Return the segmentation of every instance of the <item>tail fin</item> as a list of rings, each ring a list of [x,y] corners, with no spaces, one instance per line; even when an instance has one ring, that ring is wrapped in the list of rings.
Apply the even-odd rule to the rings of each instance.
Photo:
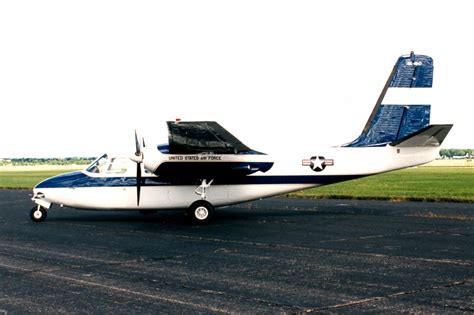
[[[389,144],[395,145],[408,144],[415,145],[426,135],[437,132],[444,136],[436,138],[438,145],[442,142],[449,131],[450,127],[445,124],[442,132],[437,128],[429,128],[431,105],[426,103],[425,99],[427,92],[431,89],[433,80],[433,61],[431,57],[422,55],[415,55],[412,51],[411,54],[399,57],[360,136],[355,140],[343,146],[351,147],[383,146]],[[416,141],[406,141],[412,136],[421,132]],[[435,145],[433,140],[430,145]]]

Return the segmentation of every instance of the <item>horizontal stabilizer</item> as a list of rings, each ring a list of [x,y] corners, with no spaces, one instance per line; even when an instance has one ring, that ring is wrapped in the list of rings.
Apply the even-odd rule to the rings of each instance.
[[[410,135],[390,143],[391,146],[402,147],[435,147],[440,146],[451,129],[453,125],[449,124],[447,125],[431,125],[414,133]]]

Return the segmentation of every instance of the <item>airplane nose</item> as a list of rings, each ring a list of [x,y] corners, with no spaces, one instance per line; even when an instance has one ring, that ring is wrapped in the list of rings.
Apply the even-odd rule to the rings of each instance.
[[[58,175],[44,180],[35,186],[35,189],[46,188],[59,188],[74,187],[75,183],[79,180],[85,176],[82,172],[78,171],[74,172],[72,172]]]

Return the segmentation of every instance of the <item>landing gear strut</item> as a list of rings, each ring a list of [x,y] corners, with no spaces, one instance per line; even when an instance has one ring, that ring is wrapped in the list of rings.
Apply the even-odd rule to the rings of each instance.
[[[213,179],[208,183],[207,184],[206,179],[203,179],[200,185],[195,189],[195,193],[198,195],[200,195],[202,200],[205,200],[206,198],[207,193],[206,190],[210,187],[214,180]]]
[[[195,224],[207,224],[212,219],[214,212],[214,208],[209,202],[202,200],[200,200],[195,202],[188,208],[187,213]]]
[[[35,222],[41,222],[45,220],[47,216],[47,210],[43,207],[39,205],[36,205],[31,209],[30,214],[31,219]]]

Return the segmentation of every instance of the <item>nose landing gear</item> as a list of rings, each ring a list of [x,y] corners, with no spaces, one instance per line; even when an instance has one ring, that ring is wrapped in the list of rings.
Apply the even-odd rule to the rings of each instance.
[[[47,216],[47,210],[43,207],[39,205],[37,205],[33,207],[30,212],[30,218],[35,222],[41,222],[45,220]]]

